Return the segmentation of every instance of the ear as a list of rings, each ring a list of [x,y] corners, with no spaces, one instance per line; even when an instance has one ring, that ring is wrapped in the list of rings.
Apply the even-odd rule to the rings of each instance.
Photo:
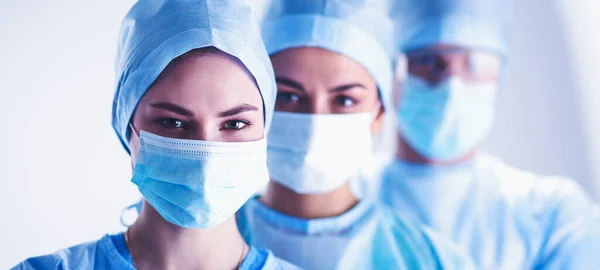
[[[384,106],[380,106],[379,110],[376,117],[372,123],[371,126],[371,133],[373,136],[379,133],[381,130],[383,126],[384,122],[385,111]]]

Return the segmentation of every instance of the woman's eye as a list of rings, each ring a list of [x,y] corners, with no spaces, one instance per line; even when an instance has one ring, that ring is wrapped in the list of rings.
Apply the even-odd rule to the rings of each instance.
[[[355,105],[356,103],[357,102],[353,99],[349,97],[343,96],[339,96],[341,97],[336,97],[335,102],[338,105],[345,107],[350,107]]]
[[[167,129],[179,129],[184,127],[184,123],[182,121],[175,119],[161,119],[160,122],[161,126]]]
[[[240,130],[244,128],[250,124],[246,122],[239,120],[231,120],[226,122],[222,125],[221,129],[228,130]]]
[[[299,95],[287,92],[281,92],[277,94],[277,102],[290,103],[294,103],[299,101],[300,99]]]

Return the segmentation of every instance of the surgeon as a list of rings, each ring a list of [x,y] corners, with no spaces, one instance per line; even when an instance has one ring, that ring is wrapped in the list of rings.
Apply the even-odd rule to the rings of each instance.
[[[250,5],[243,0],[139,0],[126,16],[122,24],[116,63],[117,86],[113,106],[113,127],[134,164],[132,181],[145,197],[141,213],[135,224],[123,233],[105,236],[99,240],[79,245],[49,255],[28,259],[13,269],[294,269],[295,267],[274,257],[269,251],[247,246],[237,229],[234,214],[243,203],[269,180],[266,162],[266,133],[270,124],[275,98],[275,85],[271,66]]]
[[[496,158],[480,153],[479,148],[488,135],[493,124],[496,99],[502,93],[506,75],[508,58],[506,35],[509,11],[508,0],[409,0],[398,2],[394,16],[397,29],[397,50],[403,55],[397,62],[397,80],[403,83],[394,92],[399,140],[395,161],[387,167],[383,174],[379,197],[384,203],[403,214],[411,216],[451,238],[473,257],[478,269],[598,269],[600,250],[600,209],[574,181],[560,177],[544,177],[512,168]],[[407,64],[409,70],[406,74],[403,62]]]
[[[237,214],[240,231],[249,244],[272,250],[275,255],[305,269],[437,269],[441,267],[451,269],[467,269],[471,267],[469,259],[454,249],[445,238],[439,238],[424,228],[413,226],[396,215],[377,206],[372,199],[357,199],[351,188],[351,181],[357,181],[359,170],[372,155],[371,143],[373,134],[379,131],[390,94],[392,75],[391,61],[392,25],[379,3],[366,1],[315,1],[277,0],[272,2],[263,23],[263,36],[275,70],[278,91],[273,123],[268,138],[268,164],[271,180],[264,194],[251,199]]]

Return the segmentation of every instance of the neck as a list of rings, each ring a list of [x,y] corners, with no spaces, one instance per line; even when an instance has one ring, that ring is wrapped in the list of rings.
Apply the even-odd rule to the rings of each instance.
[[[418,153],[405,141],[401,135],[398,135],[398,146],[396,154],[396,158],[405,161],[413,163],[426,165],[437,166],[448,166],[460,164],[468,161],[472,160],[476,153],[476,150],[473,151],[461,157],[445,160],[441,160],[431,159],[423,156]]]
[[[233,216],[224,222],[214,227],[206,229],[190,229],[177,226],[163,219],[153,207],[145,201],[139,218],[130,228],[128,246],[136,268],[141,269],[238,269],[248,252],[248,247],[239,233]]]
[[[347,212],[355,206],[359,201],[354,195],[351,190],[349,181],[339,188],[328,193],[322,194],[300,194],[274,181],[270,181],[265,194],[259,200],[272,209],[285,214],[299,218],[310,219],[332,217],[340,215]]]

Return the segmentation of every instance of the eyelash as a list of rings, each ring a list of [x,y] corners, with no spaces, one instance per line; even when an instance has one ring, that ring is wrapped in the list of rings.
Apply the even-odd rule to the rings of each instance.
[[[164,128],[169,129],[185,129],[187,125],[184,121],[173,118],[161,118],[156,120],[156,122]],[[181,127],[169,127],[167,126],[169,121],[178,122],[182,123],[181,124]]]
[[[228,131],[233,132],[239,131],[247,128],[253,124],[249,121],[244,119],[230,119],[226,121],[221,125],[220,130],[224,130]],[[245,126],[241,128],[237,129],[225,128],[224,126],[229,123],[233,123],[231,122],[240,122],[244,124]]]
[[[249,121],[244,119],[230,119],[221,124],[220,129],[220,130],[231,131],[233,132],[242,130],[252,125],[253,124]],[[172,118],[160,118],[162,119],[157,119],[156,122],[163,127],[163,128],[172,130],[175,129],[186,129],[187,125],[184,121]],[[225,125],[230,124],[232,123],[234,124],[238,123],[242,123],[245,125],[244,126],[238,129],[232,128],[226,128]],[[181,123],[181,127],[177,127],[167,126],[169,125],[169,121],[175,122],[179,122]]]
[[[348,96],[345,96],[341,95],[343,96],[338,96],[334,99],[336,103],[340,106],[345,107],[352,107],[357,105],[358,103],[359,102],[355,99]],[[347,106],[345,106],[343,100],[347,100],[346,99],[350,100],[352,103],[351,105]]]
[[[276,101],[280,102],[289,103],[294,103],[301,102],[302,98],[298,94],[290,92],[279,92],[276,97]],[[291,100],[292,98],[291,99],[292,95],[297,100]]]
[[[292,103],[301,102],[301,98],[300,96],[294,93],[284,92],[283,93],[279,93],[277,96],[277,101],[287,103]],[[348,96],[341,95],[334,98],[335,101],[340,101],[338,105],[345,107],[350,107],[354,106],[358,104],[357,100]],[[353,104],[348,106],[344,106],[342,99],[349,99]],[[298,99],[294,101],[289,100],[290,95],[291,96],[294,96]]]

